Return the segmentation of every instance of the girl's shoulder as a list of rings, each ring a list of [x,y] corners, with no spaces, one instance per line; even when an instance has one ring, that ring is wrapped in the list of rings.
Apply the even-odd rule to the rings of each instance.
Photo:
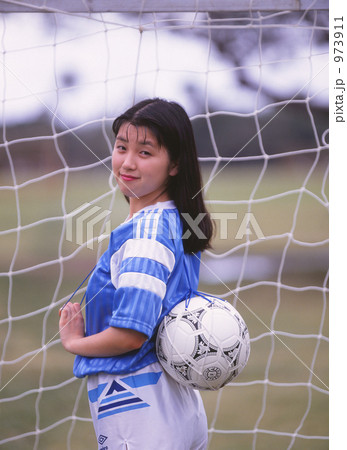
[[[142,239],[140,238],[155,239],[161,241],[170,240],[181,237],[181,225],[179,212],[173,202],[161,202],[151,207],[145,208],[135,215],[132,220],[132,233],[134,239]]]
[[[130,218],[116,228],[111,234],[111,246],[116,247],[120,246],[126,241],[130,239],[151,239],[156,240],[166,245],[170,244],[170,248],[176,241],[181,241],[182,235],[182,227],[179,213],[173,201],[167,202],[160,202],[154,205],[145,208],[135,214]]]

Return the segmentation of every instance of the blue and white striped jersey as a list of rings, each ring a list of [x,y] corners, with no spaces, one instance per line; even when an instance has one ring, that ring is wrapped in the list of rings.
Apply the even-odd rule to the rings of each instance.
[[[155,346],[155,333],[164,316],[187,295],[189,289],[197,290],[200,261],[200,255],[185,254],[182,242],[182,227],[179,213],[172,200],[144,208],[122,224],[111,233],[108,250],[101,256],[89,281],[86,293],[86,336],[91,335],[102,331],[110,326],[133,329],[146,334],[149,338],[139,350],[114,357],[92,358],[77,356],[74,365],[74,376],[81,377],[101,372],[119,374],[136,371],[156,361]]]

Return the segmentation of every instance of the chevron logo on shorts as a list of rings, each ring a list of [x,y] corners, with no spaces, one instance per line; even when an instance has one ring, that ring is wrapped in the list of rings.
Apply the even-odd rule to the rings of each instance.
[[[99,384],[98,387],[88,391],[89,400],[93,403],[103,397],[99,404],[98,413],[98,419],[136,409],[149,407],[150,405],[134,394],[127,388],[138,388],[156,384],[161,376],[162,372],[151,372],[142,374],[133,375],[119,379],[118,381],[114,380],[110,383]]]

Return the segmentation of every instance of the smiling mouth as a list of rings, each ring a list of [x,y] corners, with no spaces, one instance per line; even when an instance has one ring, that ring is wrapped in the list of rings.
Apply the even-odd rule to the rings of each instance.
[[[130,175],[124,174],[120,174],[120,177],[125,181],[130,181],[138,179],[138,177],[135,177]]]

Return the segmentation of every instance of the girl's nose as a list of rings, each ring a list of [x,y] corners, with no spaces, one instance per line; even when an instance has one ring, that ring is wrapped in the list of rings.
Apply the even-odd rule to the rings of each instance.
[[[122,165],[124,169],[130,170],[134,170],[136,168],[136,164],[134,156],[131,152],[127,152]]]

